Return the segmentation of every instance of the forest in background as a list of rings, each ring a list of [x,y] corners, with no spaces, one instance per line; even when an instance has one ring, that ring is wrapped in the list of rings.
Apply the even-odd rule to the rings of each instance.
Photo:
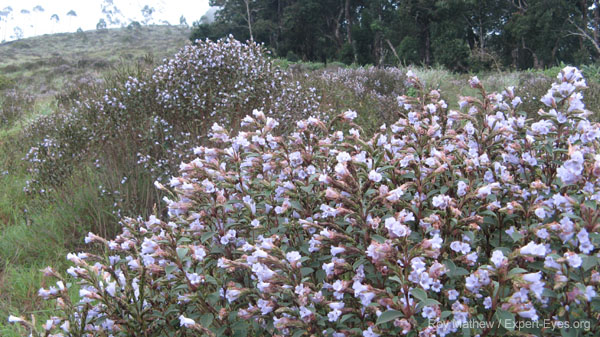
[[[400,64],[441,65],[453,71],[474,72],[487,70],[545,68],[564,63],[578,65],[596,63],[600,55],[600,7],[597,0],[334,0],[210,0],[210,5],[219,7],[214,20],[201,20],[195,23],[191,39],[217,39],[231,34],[238,40],[253,40],[265,44],[274,55],[293,61],[342,62],[348,64],[396,65]]]

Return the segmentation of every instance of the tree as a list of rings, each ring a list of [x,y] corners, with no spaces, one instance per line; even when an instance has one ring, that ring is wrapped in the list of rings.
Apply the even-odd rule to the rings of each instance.
[[[73,17],[77,17],[77,13],[73,10],[71,10],[66,14],[69,18],[69,27],[70,27],[72,23],[72,19]]]
[[[55,32],[55,29],[58,24],[60,20],[59,16],[56,14],[52,14],[50,18],[51,21],[54,22],[54,27],[52,31]]]
[[[0,11],[0,21],[4,21],[4,27],[3,31],[4,31],[3,37],[3,41],[6,40],[6,36],[8,28],[8,23],[11,19],[13,10],[11,6],[6,7]]]
[[[13,36],[16,39],[22,39],[24,34],[22,28],[18,27],[14,27],[13,30]]]
[[[181,26],[187,26],[185,27],[189,26],[186,19],[182,14],[179,21]]]
[[[107,25],[116,26],[120,26],[125,25],[127,20],[122,13],[119,8],[114,5],[113,0],[104,0],[101,4],[101,11],[104,15],[107,21]]]
[[[97,30],[102,31],[107,29],[107,24],[106,22],[102,17],[97,24],[96,27]]]
[[[145,5],[142,9],[141,11],[142,15],[144,18],[144,20],[142,21],[144,25],[148,25],[152,20],[152,16],[155,11],[155,9],[154,8],[147,5]]]

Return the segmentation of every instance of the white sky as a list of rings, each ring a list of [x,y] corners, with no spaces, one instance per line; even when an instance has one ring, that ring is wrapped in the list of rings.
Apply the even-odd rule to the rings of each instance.
[[[144,19],[141,10],[145,5],[155,8],[150,23],[157,24],[167,21],[173,25],[178,25],[183,14],[189,25],[199,20],[209,8],[208,0],[63,0],[0,0],[0,12],[6,13],[8,7],[13,8],[9,15],[0,16],[0,41],[15,40],[15,26],[22,29],[24,37],[63,32],[73,32],[80,28],[87,30],[95,29],[99,19],[104,18],[109,27],[116,27],[120,25],[111,25],[102,10],[103,4],[110,9],[116,8],[122,13],[116,16],[122,21],[122,25],[126,25],[133,21],[137,21],[141,23]],[[39,5],[44,8],[43,12],[34,12],[33,8]],[[50,19],[53,13],[59,16],[58,23]],[[70,10],[74,10],[78,16],[66,16]],[[22,9],[30,13],[21,13]]]

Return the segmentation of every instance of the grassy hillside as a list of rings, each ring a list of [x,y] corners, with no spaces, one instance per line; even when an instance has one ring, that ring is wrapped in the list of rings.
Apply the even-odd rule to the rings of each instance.
[[[0,44],[0,74],[14,81],[19,85],[28,87],[33,92],[46,96],[54,94],[66,83],[88,77],[96,77],[123,61],[158,61],[173,54],[184,45],[189,42],[189,28],[180,26],[144,26],[136,28],[122,28],[99,31],[95,30],[75,33],[65,33],[39,36]]]

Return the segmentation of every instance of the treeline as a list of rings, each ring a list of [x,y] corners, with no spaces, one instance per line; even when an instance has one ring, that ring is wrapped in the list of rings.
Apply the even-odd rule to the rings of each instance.
[[[192,40],[209,38],[213,40],[231,34],[238,40],[253,40],[264,43],[276,56],[294,60],[382,65],[399,63],[432,65],[439,64],[456,71],[473,71],[504,68],[520,69],[549,67],[563,62],[578,65],[596,62],[600,56],[600,0],[291,0],[210,0],[211,5],[220,7],[213,22],[200,21],[194,24]]]

